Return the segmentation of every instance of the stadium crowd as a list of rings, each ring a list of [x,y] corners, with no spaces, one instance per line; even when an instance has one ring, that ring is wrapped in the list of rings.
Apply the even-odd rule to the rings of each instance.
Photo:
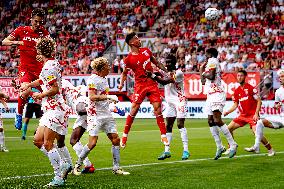
[[[72,0],[54,1],[33,1],[29,0],[21,1],[14,1],[1,2],[1,31],[0,36],[1,40],[15,29],[18,25],[29,25],[29,15],[34,7],[44,7],[47,11],[46,26],[52,37],[56,39],[57,45],[57,56],[64,68],[64,74],[85,74],[91,72],[90,65],[91,60],[102,55],[111,44],[115,44],[116,34],[125,34],[131,31],[144,32],[156,30],[157,34],[155,44],[157,48],[156,57],[163,63],[170,61],[175,63],[177,67],[187,72],[194,72],[199,71],[199,67],[205,59],[205,49],[212,46],[217,47],[223,71],[236,71],[243,68],[249,71],[262,70],[262,77],[267,74],[269,70],[275,70],[284,67],[284,53],[283,49],[284,39],[284,6],[282,0],[258,1],[243,0],[239,1],[234,0],[230,1],[188,0],[175,2],[159,0],[140,0],[132,1],[128,0],[96,1],[76,1]],[[0,49],[0,72],[2,76],[15,76],[17,72],[17,67],[19,60],[17,56],[17,48],[2,47]],[[222,16],[218,21],[209,22],[204,17],[204,10],[209,7],[217,7],[223,11]],[[124,56],[118,56],[112,62],[113,72],[120,73],[124,65],[123,60]],[[265,82],[267,87],[271,86],[272,79],[267,77]],[[163,14],[172,2],[169,14]]]
[[[131,31],[145,32],[152,26],[157,18],[164,13],[167,5],[164,1],[137,1],[124,0],[112,1],[79,1],[72,0],[54,1],[33,1],[29,0],[21,1],[14,0],[7,3],[2,2],[1,7],[1,31],[0,38],[1,40],[13,31],[17,26],[24,25],[29,25],[30,14],[33,8],[41,7],[47,10],[46,27],[50,33],[51,37],[55,38],[57,43],[57,57],[65,67],[64,74],[83,74],[90,73],[90,60],[100,56],[115,40],[117,33],[127,33]],[[19,59],[15,48],[1,47],[0,51],[1,65],[0,71],[1,75],[10,76],[16,76],[16,70]],[[18,8],[21,3],[20,11]]]

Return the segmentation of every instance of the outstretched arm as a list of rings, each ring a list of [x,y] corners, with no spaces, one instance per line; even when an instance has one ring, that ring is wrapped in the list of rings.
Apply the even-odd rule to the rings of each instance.
[[[238,103],[236,102],[235,101],[231,108],[227,111],[224,112],[224,116],[226,116],[234,111],[235,111],[238,106]]]
[[[125,80],[126,81],[128,70],[126,67],[121,74],[120,81],[120,83],[118,87],[119,91],[121,91],[124,85]]]
[[[154,56],[151,56],[150,61],[153,63],[159,68],[165,72],[168,73],[168,71],[162,63],[158,62]]]
[[[174,83],[175,82],[173,78],[172,77],[164,79],[162,77],[158,76],[155,74],[147,71],[147,75],[153,79],[154,80],[163,85],[166,85],[170,83]]]
[[[13,37],[9,36],[7,37],[2,41],[2,45],[6,46],[17,45],[24,45],[23,41],[15,41],[15,39]]]

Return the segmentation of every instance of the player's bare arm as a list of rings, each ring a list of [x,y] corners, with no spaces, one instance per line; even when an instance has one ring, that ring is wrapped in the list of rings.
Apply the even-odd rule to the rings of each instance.
[[[25,91],[32,87],[36,87],[41,85],[40,84],[41,80],[39,79],[38,79],[30,83],[28,83],[26,84],[21,86],[20,89],[20,91]]]
[[[9,112],[9,108],[7,104],[5,99],[2,99],[0,100],[4,107],[7,112]]]
[[[9,100],[9,96],[2,92],[0,92],[0,98],[6,100],[4,99]]]
[[[89,97],[91,101],[103,101],[108,99],[107,96],[108,95],[98,95],[96,94],[96,90],[89,90],[88,95],[89,93]]]
[[[229,110],[224,112],[224,114],[223,112],[224,116],[226,116],[236,110],[238,106],[238,104],[239,103],[235,102],[234,103]]]
[[[253,117],[254,121],[258,121],[260,118],[259,114],[261,109],[262,102],[260,97],[259,97],[255,100],[257,100],[257,105],[256,109],[255,114]]]
[[[207,62],[203,63],[200,67],[200,71],[199,69],[200,75],[200,77],[202,85],[204,85],[206,81],[205,77],[202,75],[205,70],[205,68],[207,64]]]
[[[125,80],[126,81],[128,70],[129,69],[125,68],[122,73],[120,79],[120,83],[118,87],[119,91],[121,91],[124,85]]]
[[[50,85],[50,89],[48,91],[41,93],[35,93],[31,96],[36,100],[37,99],[41,99],[45,97],[51,97],[56,95],[56,93],[57,95],[59,91],[59,87],[57,82],[55,82]]]
[[[282,104],[279,102],[275,102],[275,103],[274,107],[278,110],[281,106]]]
[[[152,78],[154,80],[163,85],[166,85],[170,83],[174,83],[176,81],[172,78],[173,77],[164,79],[161,77],[156,75],[156,74],[146,71],[148,72],[146,72],[148,76]]]
[[[164,65],[162,63],[158,62],[154,56],[151,56],[150,61],[154,64],[159,68],[165,72],[168,73],[168,71]]]
[[[22,41],[17,41],[11,36],[6,37],[2,42],[2,45],[6,46],[17,45],[24,45],[24,42]]]
[[[214,80],[216,75],[216,69],[210,69],[209,71],[205,72],[202,73],[202,76],[207,79],[212,80]]]

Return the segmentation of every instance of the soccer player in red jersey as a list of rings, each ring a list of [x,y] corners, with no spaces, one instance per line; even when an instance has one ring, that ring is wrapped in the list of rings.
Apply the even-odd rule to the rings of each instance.
[[[139,109],[140,105],[147,96],[153,106],[156,117],[157,123],[159,127],[161,134],[161,139],[164,144],[168,146],[168,141],[166,135],[166,129],[161,109],[161,97],[157,82],[148,77],[146,71],[144,67],[150,62],[154,64],[161,69],[167,73],[167,69],[162,64],[157,62],[156,58],[153,56],[151,51],[147,48],[141,48],[141,42],[137,36],[134,32],[127,34],[125,41],[130,47],[131,52],[128,55],[124,60],[125,64],[125,68],[121,76],[120,84],[118,88],[121,90],[122,89],[127,76],[128,70],[130,69],[134,72],[135,76],[135,85],[133,97],[132,101],[132,105],[130,113],[127,117],[123,135],[121,141],[121,147],[125,147],[128,135],[134,119]]]
[[[20,52],[20,63],[18,68],[19,78],[21,85],[22,86],[33,81],[38,79],[43,65],[42,59],[40,55],[37,55],[36,46],[38,39],[46,37],[50,37],[48,31],[43,27],[44,23],[45,16],[45,12],[42,8],[37,8],[32,11],[31,18],[31,26],[20,26],[14,30],[11,34],[2,41],[2,45],[7,45],[5,46],[14,45],[18,45]],[[20,93],[18,99],[18,113],[16,116],[15,127],[19,130],[21,130],[22,124],[22,119],[23,109],[28,97],[31,91],[30,89]]]
[[[246,126],[244,125],[249,124],[249,125],[255,135],[256,127],[256,123],[259,119],[259,114],[261,107],[262,102],[258,94],[258,91],[252,86],[246,82],[245,82],[247,74],[248,73],[244,70],[240,70],[237,74],[237,80],[240,85],[234,92],[232,98],[234,102],[233,106],[227,111],[224,112],[224,116],[228,115],[236,109],[238,108],[239,112],[239,116],[231,121],[231,122],[228,126],[228,128],[232,135],[233,137],[233,131],[238,128],[241,127]],[[264,136],[261,141],[268,150],[269,155],[270,154],[274,154],[275,153],[270,144]],[[250,152],[252,148],[245,148],[245,150]],[[226,150],[225,154],[229,153]]]

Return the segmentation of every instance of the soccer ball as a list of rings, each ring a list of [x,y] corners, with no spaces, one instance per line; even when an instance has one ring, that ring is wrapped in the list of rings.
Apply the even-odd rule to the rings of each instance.
[[[218,9],[214,8],[208,8],[205,12],[205,18],[210,21],[213,20],[217,20],[215,19],[219,18],[220,14],[220,11]]]

